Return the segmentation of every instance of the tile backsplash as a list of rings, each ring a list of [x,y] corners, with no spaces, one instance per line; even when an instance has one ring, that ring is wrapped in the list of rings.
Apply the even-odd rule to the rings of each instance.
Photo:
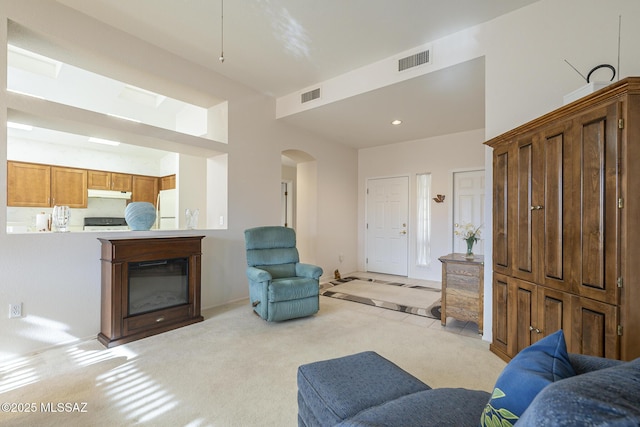
[[[70,231],[82,231],[85,217],[124,217],[124,212],[126,205],[126,200],[122,199],[89,198],[87,208],[71,208]],[[31,232],[36,231],[36,216],[42,212],[51,214],[53,208],[37,208],[7,207],[7,225],[11,225],[16,230]]]

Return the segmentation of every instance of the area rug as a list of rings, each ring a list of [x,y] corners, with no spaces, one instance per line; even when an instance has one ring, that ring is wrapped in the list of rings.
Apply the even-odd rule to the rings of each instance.
[[[324,296],[360,303],[411,314],[440,320],[441,290],[427,287],[355,277],[347,277],[321,284],[320,294]]]

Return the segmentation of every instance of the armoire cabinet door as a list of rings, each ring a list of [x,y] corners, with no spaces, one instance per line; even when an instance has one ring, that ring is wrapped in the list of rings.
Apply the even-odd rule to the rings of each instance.
[[[617,328],[619,323],[618,316],[618,310],[616,306],[592,300],[588,298],[575,297],[573,302],[572,317],[572,326],[571,330],[572,334],[570,347],[572,352],[589,355],[618,359],[619,357],[619,338]]]
[[[511,255],[512,251],[511,232],[510,228],[512,223],[511,218],[514,205],[511,200],[512,195],[512,179],[510,176],[515,169],[514,152],[509,145],[504,145],[495,149],[493,155],[493,268],[494,272],[503,274],[510,275],[512,266]]]
[[[568,349],[571,351],[570,345],[571,341],[571,300],[572,296],[570,294],[541,286],[537,286],[537,305],[536,321],[534,326],[536,334],[535,342],[559,330],[563,329]]]
[[[515,277],[532,282],[537,279],[536,271],[538,262],[536,254],[537,248],[537,241],[534,245],[534,219],[538,215],[533,215],[536,208],[534,204],[534,189],[539,188],[540,175],[537,167],[539,157],[538,146],[533,135],[529,135],[517,140],[517,151],[514,159],[515,177],[514,197],[511,201],[515,207],[513,222],[514,238],[514,249],[513,256],[514,260],[512,272]]]
[[[509,289],[506,275],[500,274],[494,272],[493,279],[493,307],[492,330],[493,338],[490,346],[492,351],[507,361],[512,355],[509,351],[509,345],[511,341],[509,335],[509,325],[511,321],[509,313]]]
[[[509,308],[511,321],[509,325],[510,344],[509,349],[509,353],[512,357],[523,349],[529,346],[537,340],[536,323],[537,297],[537,285],[532,283],[512,278],[508,279],[509,283]]]
[[[580,268],[575,272],[577,288],[576,294],[611,304],[618,304],[618,293],[617,280],[619,276],[619,244],[620,210],[618,206],[618,144],[619,140],[618,117],[618,102],[613,103],[590,111],[576,118],[574,129],[577,146],[573,157],[577,199],[572,210],[577,219],[575,223],[577,239],[575,248],[576,264]]]
[[[571,291],[571,277],[572,253],[570,249],[572,230],[572,220],[571,198],[573,193],[572,188],[571,172],[572,140],[570,123],[565,122],[560,124],[546,128],[540,135],[540,158],[542,162],[540,170],[542,177],[536,191],[533,214],[534,234],[534,248],[539,257],[540,275],[538,283],[563,291]]]

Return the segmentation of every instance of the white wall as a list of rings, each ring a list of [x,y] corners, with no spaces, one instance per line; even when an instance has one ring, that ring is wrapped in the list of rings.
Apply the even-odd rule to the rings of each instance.
[[[179,168],[177,178],[176,186],[178,190],[178,220],[179,228],[186,228],[186,220],[185,211],[188,207],[191,211],[198,209],[199,213],[198,223],[196,228],[201,229],[206,228],[206,218],[208,217],[206,200],[208,191],[206,178],[207,170],[207,158],[179,154]]]
[[[213,100],[228,99],[228,143],[220,150],[228,169],[226,188],[228,192],[227,206],[223,206],[227,229],[198,231],[191,234],[204,234],[202,272],[202,304],[205,308],[244,298],[248,296],[243,230],[252,226],[279,223],[280,213],[281,151],[291,149],[307,152],[316,159],[318,175],[316,261],[328,272],[334,266],[321,247],[339,247],[355,260],[356,244],[355,224],[356,198],[339,195],[356,186],[356,151],[275,122],[275,101],[216,74],[70,10],[56,2],[37,0],[20,2],[0,0],[0,80],[6,77],[6,54],[7,18],[46,38],[45,42],[61,48],[68,59],[80,58],[82,68],[97,69],[111,77],[208,108]],[[0,312],[0,360],[80,339],[95,337],[99,331],[100,307],[100,246],[95,234],[65,233],[8,235],[0,228],[0,307],[8,307],[9,303],[22,302],[25,317],[11,320]],[[6,188],[6,128],[7,96],[0,96],[0,188]],[[64,121],[76,127],[84,118],[95,119],[81,112],[66,113]],[[186,153],[191,153],[203,143],[195,138],[181,138]],[[344,215],[338,216],[321,207],[330,206],[333,201],[339,202]],[[60,109],[49,110],[47,105],[41,105],[38,114],[57,116]],[[6,205],[6,191],[0,193],[0,206]],[[149,236],[148,232],[132,232],[130,236]],[[0,209],[0,224],[6,220],[4,209]],[[205,146],[219,149],[215,142],[207,141]],[[166,232],[161,235],[188,234],[183,232]],[[356,268],[353,260],[348,268]],[[130,125],[129,130],[142,127]],[[322,182],[327,175],[333,178]]]
[[[359,240],[358,266],[360,270],[366,271],[365,257],[366,239],[365,221],[366,217],[366,181],[371,178],[401,176],[409,176],[409,252],[409,277],[441,281],[441,264],[437,258],[452,252],[452,232],[453,172],[463,170],[475,170],[484,168],[484,129],[415,141],[360,150],[358,158],[358,220]],[[417,218],[416,175],[420,173],[431,173],[432,193],[446,195],[445,202],[440,204],[431,201],[432,215],[432,228],[431,263],[426,267],[416,267],[416,247],[415,226]]]

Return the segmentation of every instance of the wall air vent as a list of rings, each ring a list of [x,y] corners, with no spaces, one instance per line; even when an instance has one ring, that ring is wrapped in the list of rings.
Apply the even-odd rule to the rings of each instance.
[[[398,60],[398,72],[402,71],[421,65],[429,63],[430,59],[430,53],[429,49],[424,51]]]
[[[310,91],[301,94],[301,103],[304,103],[320,98],[320,88],[317,88]]]

